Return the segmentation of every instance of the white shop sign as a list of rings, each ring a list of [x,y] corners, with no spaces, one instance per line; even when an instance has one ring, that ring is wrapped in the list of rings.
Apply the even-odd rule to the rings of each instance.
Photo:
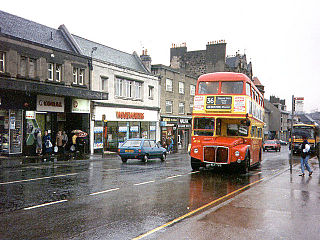
[[[34,111],[26,111],[26,114],[25,118],[28,119],[36,119],[36,112]]]
[[[90,113],[90,102],[89,100],[81,99],[73,99],[72,102],[72,112],[75,113]]]
[[[37,111],[52,112],[64,112],[64,105],[65,107],[64,98],[62,97],[56,97],[52,96],[38,95],[37,98]]]

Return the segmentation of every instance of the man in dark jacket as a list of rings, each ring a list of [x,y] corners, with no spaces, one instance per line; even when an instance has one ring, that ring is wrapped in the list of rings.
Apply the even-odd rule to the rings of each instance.
[[[301,146],[301,169],[302,173],[298,176],[304,176],[304,167],[306,167],[309,173],[309,176],[311,176],[313,172],[310,168],[309,163],[308,165],[308,160],[310,157],[310,146],[308,142],[306,137],[303,137],[303,141],[304,140]]]

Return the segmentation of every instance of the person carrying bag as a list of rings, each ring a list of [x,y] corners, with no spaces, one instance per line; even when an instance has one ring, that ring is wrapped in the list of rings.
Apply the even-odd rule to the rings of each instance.
[[[308,163],[308,161],[310,157],[310,146],[308,142],[306,137],[303,137],[303,141],[304,140],[301,146],[301,174],[298,176],[305,176],[304,170],[305,166],[309,173],[309,176],[311,176],[313,172],[310,167]]]

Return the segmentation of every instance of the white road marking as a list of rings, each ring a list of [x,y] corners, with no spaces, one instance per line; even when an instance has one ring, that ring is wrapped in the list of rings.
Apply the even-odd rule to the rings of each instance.
[[[50,176],[38,178],[31,179],[19,180],[8,182],[4,182],[0,183],[0,185],[10,184],[17,183],[26,182],[40,180],[52,178],[62,177],[76,175],[80,173],[70,173],[72,174],[68,174],[60,175]]]
[[[115,189],[110,189],[98,192],[92,193],[90,194],[91,196],[105,193],[115,191],[121,189],[119,188],[113,188]]]
[[[142,185],[150,183],[154,183],[155,181],[156,180],[152,180],[150,181],[139,183],[134,184],[135,186]]]
[[[170,179],[182,176],[183,175],[177,175],[173,176],[167,177],[167,179]]]
[[[189,172],[188,174],[192,174],[199,173],[201,171],[197,171],[193,172]]]
[[[58,201],[52,202],[47,203],[34,206],[30,207],[24,208],[24,210],[28,210],[32,209],[46,206],[50,205],[64,202],[65,202],[69,200],[62,200]]]

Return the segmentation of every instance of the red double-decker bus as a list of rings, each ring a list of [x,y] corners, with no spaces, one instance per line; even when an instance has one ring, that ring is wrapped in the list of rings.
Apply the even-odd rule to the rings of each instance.
[[[249,168],[255,165],[259,165],[261,161],[262,149],[264,103],[263,96],[252,82],[246,75],[239,73],[224,72],[222,73],[216,73],[206,74],[199,77],[197,84],[192,117],[192,131],[190,155],[191,157],[191,166],[193,170],[199,170],[199,167],[231,165],[237,165],[242,172],[248,172]]]

